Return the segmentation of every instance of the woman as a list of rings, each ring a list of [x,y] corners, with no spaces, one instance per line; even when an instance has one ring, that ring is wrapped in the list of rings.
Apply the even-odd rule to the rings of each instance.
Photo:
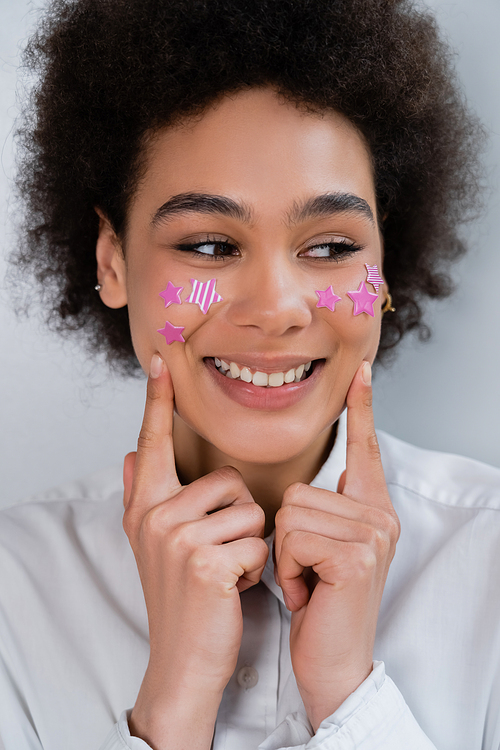
[[[66,326],[84,326],[113,361],[149,372],[148,397],[137,452],[125,458],[123,506],[116,492],[97,504],[78,497],[5,511],[2,527],[2,696],[0,734],[6,748],[74,747],[231,748],[492,748],[498,745],[497,527],[499,472],[467,460],[420,451],[383,435],[379,451],[371,411],[371,364],[409,329],[422,325],[418,297],[445,295],[448,283],[436,270],[462,250],[455,229],[470,202],[477,128],[460,101],[432,22],[403,3],[216,3],[100,2],[55,3],[27,57],[44,72],[35,100],[37,120],[24,134],[25,160],[22,188],[28,201],[27,240],[21,259],[52,285],[53,299]]]

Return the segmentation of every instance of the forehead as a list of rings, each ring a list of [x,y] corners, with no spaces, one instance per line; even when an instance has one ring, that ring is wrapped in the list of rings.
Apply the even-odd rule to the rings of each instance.
[[[198,117],[159,131],[151,138],[146,148],[146,168],[136,198],[141,203],[151,204],[181,193],[196,192],[230,196],[254,207],[256,212],[282,208],[289,212],[294,202],[307,200],[316,194],[339,192],[357,195],[368,202],[375,216],[375,202],[372,160],[368,147],[360,131],[343,115],[334,111],[311,113],[280,97],[271,88],[260,88],[225,96]]]

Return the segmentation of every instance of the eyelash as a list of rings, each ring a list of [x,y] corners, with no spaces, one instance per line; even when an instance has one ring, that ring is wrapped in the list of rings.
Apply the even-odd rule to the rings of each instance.
[[[207,253],[198,252],[196,248],[208,245],[216,245],[228,248],[236,249],[236,246],[228,242],[217,240],[207,240],[197,243],[182,243],[174,246],[176,250],[193,253],[197,257],[202,257],[200,258],[219,261],[223,261],[230,257],[235,257],[230,255],[214,255]]]
[[[323,247],[328,247],[335,250],[334,254],[329,256],[305,256],[311,257],[315,260],[330,262],[331,261],[338,262],[343,259],[351,256],[364,249],[364,246],[341,240],[334,242],[325,242],[314,245],[308,247],[307,250]],[[182,252],[191,252],[194,256],[208,260],[224,261],[231,257],[235,257],[235,254],[223,255],[218,255],[200,252],[195,248],[211,245],[217,245],[224,248],[237,249],[235,245],[229,242],[217,240],[206,240],[195,243],[181,243],[174,246],[175,249]]]

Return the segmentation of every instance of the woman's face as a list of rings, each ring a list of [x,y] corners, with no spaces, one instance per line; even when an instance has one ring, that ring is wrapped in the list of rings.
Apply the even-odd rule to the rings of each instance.
[[[364,313],[354,315],[354,303],[347,295],[368,279],[365,264],[382,267],[382,243],[377,223],[373,176],[369,153],[361,135],[341,114],[308,115],[278,98],[272,89],[262,88],[227,96],[200,118],[160,132],[148,147],[147,166],[129,213],[123,279],[135,351],[146,373],[153,353],[160,352],[172,374],[177,414],[198,434],[231,457],[248,462],[273,463],[290,460],[321,440],[343,409],[347,390],[362,359],[374,360],[379,340],[383,285],[373,306],[374,316]],[[306,380],[265,387],[228,377],[217,370],[214,358],[239,366],[247,380],[260,371],[280,383],[280,376],[312,361]],[[216,279],[215,291],[223,300],[213,302],[206,313],[187,300],[193,288],[191,278],[203,283]],[[318,291],[331,288],[340,299],[333,309],[318,306]],[[172,303],[166,309],[162,293],[170,283],[181,290],[182,304]],[[169,344],[161,332],[167,323],[183,328],[181,340]]]

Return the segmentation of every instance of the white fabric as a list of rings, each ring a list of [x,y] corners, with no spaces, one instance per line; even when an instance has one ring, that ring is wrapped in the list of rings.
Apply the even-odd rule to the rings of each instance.
[[[243,594],[244,633],[238,666],[226,689],[217,720],[213,750],[376,750],[498,750],[500,743],[500,471],[468,459],[420,450],[379,432],[384,467],[391,496],[403,528],[382,601],[374,655],[376,660],[372,674],[313,735],[291,669],[288,639],[290,618],[269,561],[261,583]],[[147,750],[148,744],[128,733],[127,712],[134,704],[148,661],[148,632],[145,605],[133,554],[122,528],[121,472],[119,468],[0,512],[0,745],[10,750]],[[334,491],[345,462],[345,426],[343,418],[335,447],[313,484]],[[238,685],[237,672],[245,665],[258,671],[258,683],[248,690]]]

